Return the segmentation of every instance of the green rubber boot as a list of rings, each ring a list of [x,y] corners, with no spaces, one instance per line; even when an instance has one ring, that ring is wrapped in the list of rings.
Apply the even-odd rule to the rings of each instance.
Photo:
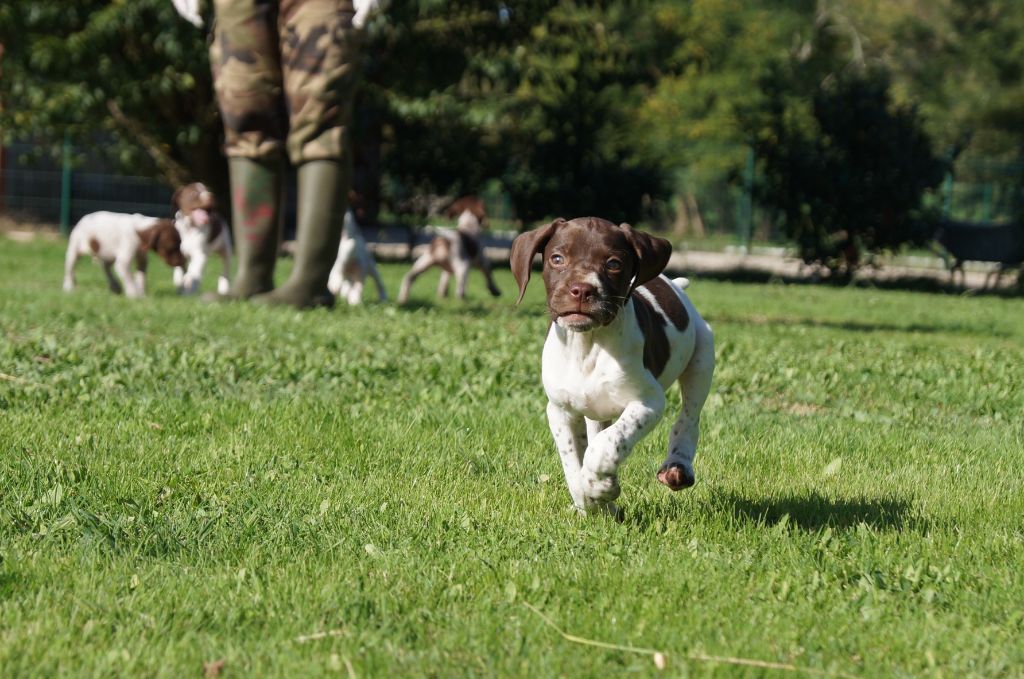
[[[274,286],[273,275],[280,241],[281,163],[277,161],[268,162],[239,157],[230,157],[229,162],[230,185],[232,193],[234,249],[237,260],[237,272],[228,292],[224,297],[228,299],[246,299],[272,290]]]
[[[333,160],[313,160],[299,166],[297,176],[297,203],[298,219],[294,266],[290,276],[285,284],[268,293],[255,296],[252,301],[259,303],[290,305],[301,309],[320,306],[333,306],[334,297],[327,287],[328,276],[337,256],[345,211],[347,210],[347,193],[351,172],[347,163]]]

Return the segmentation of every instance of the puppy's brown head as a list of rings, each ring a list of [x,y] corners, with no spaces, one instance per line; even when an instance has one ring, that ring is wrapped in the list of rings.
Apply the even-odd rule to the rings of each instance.
[[[211,222],[212,215],[217,209],[216,201],[212,192],[203,183],[195,182],[181,187],[174,194],[172,198],[172,207],[177,211],[181,212],[197,226],[204,226]]]
[[[670,242],[632,229],[628,224],[616,225],[600,218],[588,217],[567,221],[560,219],[534,230],[519,235],[512,244],[510,266],[520,288],[519,302],[523,299],[529,279],[534,254],[543,253],[543,277],[547,293],[547,305],[553,321],[570,330],[584,332],[611,323],[634,289],[658,276],[667,264],[671,253]]]
[[[184,267],[187,262],[181,251],[181,237],[172,220],[166,219],[156,220],[153,225],[146,229],[139,231],[141,242],[140,247],[143,252],[152,251],[158,255],[171,267]]]

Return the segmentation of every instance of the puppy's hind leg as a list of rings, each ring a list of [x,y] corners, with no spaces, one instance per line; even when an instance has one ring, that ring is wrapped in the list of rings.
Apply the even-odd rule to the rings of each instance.
[[[108,280],[109,289],[115,294],[121,294],[123,290],[121,283],[117,279],[113,271],[113,262],[103,261],[102,266]]]
[[[469,272],[470,270],[470,264],[464,260],[458,259],[453,266],[453,270],[456,280],[456,297],[460,300],[465,300]]]
[[[447,298],[449,295],[451,273],[446,270],[442,270],[439,280],[437,290],[437,298]]]
[[[611,422],[592,420],[586,417],[586,423],[587,437],[588,441],[592,440],[601,432],[609,426]]]
[[[492,274],[490,263],[484,252],[480,252],[477,258],[477,265],[485,277],[488,289],[488,290],[492,296],[497,297],[502,294],[495,284]]]
[[[674,491],[692,486],[695,482],[693,463],[696,452],[699,435],[700,414],[710,390],[715,362],[713,339],[710,327],[702,321],[698,324],[695,348],[689,363],[678,381],[682,397],[682,408],[670,434],[667,457],[656,475],[659,481]]]
[[[369,274],[373,279],[377,288],[379,301],[383,302],[388,300],[388,296],[382,278],[377,268],[376,263],[371,259],[369,269]]]

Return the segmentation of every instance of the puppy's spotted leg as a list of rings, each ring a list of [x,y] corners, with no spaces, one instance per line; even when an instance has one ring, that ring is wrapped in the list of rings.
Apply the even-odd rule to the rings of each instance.
[[[637,443],[652,430],[662,416],[665,405],[664,393],[655,392],[642,401],[635,401],[628,404],[617,421],[599,433],[590,440],[584,456],[581,477],[584,497],[588,508],[611,503],[621,492],[617,476],[618,469]]]
[[[674,491],[692,486],[695,481],[693,462],[696,452],[699,435],[700,413],[710,390],[715,360],[712,333],[706,323],[697,327],[696,343],[693,356],[678,381],[682,397],[682,408],[670,434],[667,457],[656,475],[659,481]]]
[[[398,303],[403,304],[407,303],[412,284],[421,274],[436,263],[433,256],[429,252],[425,252],[415,261],[413,265],[403,278],[398,297]]]
[[[561,459],[563,470],[571,497],[577,509],[582,512],[586,510],[580,476],[583,454],[586,444],[586,427],[583,416],[575,415],[549,402],[547,409],[549,426]]]
[[[465,298],[470,267],[469,263],[463,260],[459,259],[453,263],[453,271],[456,281],[456,297],[460,300],[464,300]]]
[[[440,276],[437,289],[437,298],[447,298],[449,294],[449,288],[451,275],[447,270],[442,270]]]

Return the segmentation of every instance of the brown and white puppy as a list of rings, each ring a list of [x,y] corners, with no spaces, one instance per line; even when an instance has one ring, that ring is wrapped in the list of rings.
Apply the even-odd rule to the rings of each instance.
[[[459,217],[458,226],[454,229],[446,228],[437,230],[437,234],[432,240],[426,252],[419,256],[402,280],[398,300],[401,305],[407,302],[411,286],[417,277],[433,266],[439,266],[442,270],[437,292],[438,297],[447,297],[451,274],[456,276],[456,294],[459,299],[464,299],[469,272],[472,267],[478,268],[485,276],[489,292],[496,297],[501,294],[494,282],[489,262],[485,254],[480,240],[481,228],[479,218],[470,210],[465,210]]]
[[[232,249],[229,227],[219,213],[214,195],[203,183],[195,182],[179,188],[172,197],[172,206],[175,211],[174,222],[181,236],[181,249],[188,262],[187,270],[178,266],[174,271],[174,285],[181,294],[193,294],[199,291],[205,266],[211,254],[219,255],[223,264],[223,274],[218,277],[217,290],[218,294],[226,294],[230,286],[230,264]]]
[[[360,305],[365,280],[368,276],[374,279],[377,289],[379,301],[387,301],[387,293],[373,256],[368,247],[356,220],[354,212],[350,209],[344,217],[342,233],[337,257],[328,278],[327,288],[335,295],[343,298],[351,305]]]
[[[75,287],[74,268],[80,256],[89,255],[102,264],[111,290],[116,293],[124,292],[127,297],[135,298],[144,296],[148,253],[154,251],[171,267],[181,266],[186,262],[181,250],[181,237],[172,220],[149,217],[139,214],[129,214],[100,211],[83,216],[71,232],[66,254],[63,287],[64,291],[71,292]],[[132,271],[133,262],[137,270]]]
[[[543,349],[542,380],[548,397],[547,416],[573,502],[580,512],[619,513],[613,502],[620,493],[617,470],[635,446],[659,422],[666,404],[665,391],[674,383],[680,384],[683,406],[669,437],[667,455],[656,477],[674,491],[694,484],[693,462],[698,441],[700,413],[710,389],[715,362],[712,333],[685,293],[686,279],[671,280],[661,274],[672,252],[669,242],[599,218],[589,217],[566,221],[561,219],[517,237],[513,243],[510,264],[523,299],[536,252],[543,254],[543,274],[551,323]]]

